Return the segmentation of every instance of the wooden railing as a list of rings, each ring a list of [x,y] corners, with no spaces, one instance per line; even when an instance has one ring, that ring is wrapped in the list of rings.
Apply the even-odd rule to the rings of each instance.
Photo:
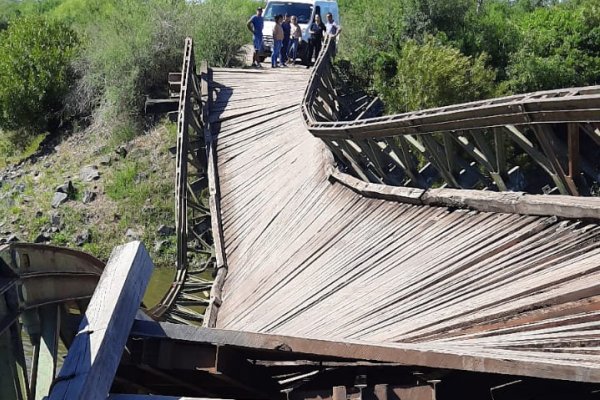
[[[572,195],[589,195],[599,193],[600,170],[600,86],[553,90],[492,99],[388,116],[368,118],[368,107],[353,120],[341,120],[342,108],[333,69],[334,47],[327,43],[317,61],[304,98],[302,109],[306,125],[313,135],[320,138],[330,147],[341,169],[366,182],[423,188],[438,187],[486,189],[496,191],[523,191],[531,193],[558,193]]]
[[[211,214],[208,200],[201,194],[209,188],[207,149],[205,138],[205,129],[208,119],[208,66],[203,64],[199,75],[197,74],[192,39],[188,38],[185,43],[182,71],[180,75],[172,74],[171,80],[179,83],[172,83],[179,95],[177,122],[176,170],[175,183],[176,239],[177,237],[176,274],[170,288],[160,302],[148,312],[154,319],[182,323],[192,323],[199,324],[204,321],[204,312],[210,301],[204,294],[212,288],[211,272],[215,267],[216,261],[211,224]]]

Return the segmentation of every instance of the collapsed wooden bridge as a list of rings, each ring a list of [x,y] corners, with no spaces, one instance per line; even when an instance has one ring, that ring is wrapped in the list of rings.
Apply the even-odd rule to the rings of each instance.
[[[600,180],[600,87],[549,91],[385,117],[374,116],[377,100],[342,91],[334,75],[333,46],[326,46],[313,70],[195,69],[192,42],[187,40],[182,72],[171,76],[178,119],[176,196],[178,247],[176,280],[162,301],[144,315],[136,312],[151,263],[140,244],[128,245],[114,253],[78,330],[54,323],[71,348],[49,398],[105,398],[110,391],[115,399],[143,398],[132,394],[184,395],[219,398],[330,398],[471,399],[597,398],[600,385],[600,197],[586,197]],[[3,291],[12,316],[2,327],[3,337],[15,340],[18,310],[38,308],[14,301]],[[4,377],[15,389],[13,398],[37,398],[21,373]],[[91,297],[89,290],[47,301],[75,314],[73,301]],[[13,272],[12,286],[19,284],[19,274]],[[114,288],[115,273],[123,283]]]

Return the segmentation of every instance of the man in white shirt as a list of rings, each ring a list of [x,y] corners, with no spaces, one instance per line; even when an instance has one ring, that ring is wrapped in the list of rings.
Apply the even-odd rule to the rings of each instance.
[[[341,30],[341,26],[340,28],[335,21],[334,21],[332,13],[327,13],[326,18],[327,16],[327,21],[325,25],[327,34],[331,37],[336,37],[340,34]]]

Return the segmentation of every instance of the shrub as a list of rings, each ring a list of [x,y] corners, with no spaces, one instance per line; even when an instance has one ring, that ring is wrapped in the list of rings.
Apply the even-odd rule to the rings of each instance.
[[[378,60],[375,81],[376,88],[381,95],[389,110],[393,112],[404,112],[481,99],[493,95],[495,72],[485,66],[486,56],[482,55],[476,59],[462,55],[459,50],[449,46],[441,44],[432,37],[428,37],[422,45],[413,40],[407,41],[398,54],[389,54]]]
[[[54,22],[38,16],[29,16],[14,20],[6,31],[0,33],[0,128],[7,130],[18,130],[30,135],[38,131],[47,129],[49,122],[55,121],[60,116],[63,109],[63,99],[69,89],[72,78],[70,64],[77,50],[78,41],[74,32],[67,26],[59,22]]]

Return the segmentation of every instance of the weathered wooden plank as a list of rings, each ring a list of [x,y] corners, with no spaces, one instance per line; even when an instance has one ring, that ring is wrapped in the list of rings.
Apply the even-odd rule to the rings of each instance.
[[[114,249],[87,309],[77,334],[49,396],[49,400],[70,399],[103,399],[107,396],[123,351],[124,346],[153,269],[153,265],[146,250],[141,242],[132,242]]]
[[[32,391],[34,394],[34,399],[42,399],[48,395],[53,381],[55,377],[57,366],[59,330],[60,330],[60,320],[59,305],[44,306],[39,309],[41,329],[40,341],[36,350],[37,356],[35,375],[31,380]]]
[[[303,338],[288,336],[192,327],[142,321],[136,321],[132,330],[132,336],[137,337],[159,338],[204,344],[225,345],[240,349],[249,349],[289,353],[291,348],[298,355],[316,355],[344,359],[378,361],[444,368],[517,375],[532,376],[554,379],[566,379],[575,381],[600,382],[600,372],[592,366],[576,366],[569,363],[559,364],[542,360],[522,362],[517,360],[506,360],[494,355],[479,356],[467,351],[457,354],[447,353],[417,344],[399,343],[374,344],[358,341],[337,341]]]

